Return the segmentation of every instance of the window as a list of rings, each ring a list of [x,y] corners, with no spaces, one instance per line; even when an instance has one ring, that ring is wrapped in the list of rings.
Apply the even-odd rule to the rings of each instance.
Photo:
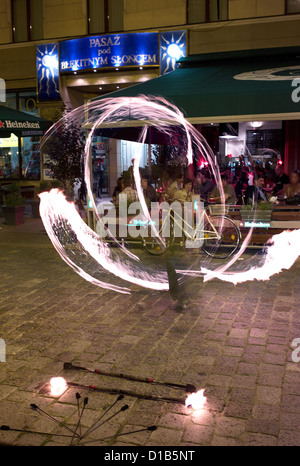
[[[189,24],[195,23],[208,22],[219,21],[228,19],[228,0],[188,0],[187,5],[187,18]]]
[[[38,40],[43,38],[43,1],[41,0],[30,0],[30,30],[31,40]]]
[[[121,31],[123,30],[123,5],[124,1],[122,0],[109,0],[108,5],[108,16],[109,30],[110,32]]]
[[[12,13],[13,35],[13,41],[15,42],[28,41],[28,30],[27,7],[27,0],[13,0],[12,5]]]
[[[22,111],[22,112],[31,114],[37,116],[38,116],[37,99],[36,92],[19,92],[18,97],[18,110]]]
[[[121,31],[123,30],[123,18],[124,0],[87,0],[88,22],[88,34],[95,34],[112,32]]]
[[[287,0],[287,13],[300,13],[300,0]]]
[[[88,0],[88,33],[91,34],[102,33],[106,32],[105,8],[105,0]]]
[[[13,32],[13,42],[20,42],[34,40],[38,40],[43,38],[43,0],[12,0],[11,3],[12,18]]]
[[[209,5],[209,20],[212,21],[218,21],[227,20],[228,18],[228,4],[227,0],[210,0]]]
[[[40,180],[40,153],[39,149],[40,141],[40,137],[32,136],[30,137],[25,137],[21,138],[21,151],[22,173],[22,178],[27,179],[36,180]]]

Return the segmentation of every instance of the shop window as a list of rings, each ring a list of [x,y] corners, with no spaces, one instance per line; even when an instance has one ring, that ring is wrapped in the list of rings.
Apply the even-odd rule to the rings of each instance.
[[[97,197],[101,197],[101,194],[109,192],[109,182],[108,159],[108,139],[104,137],[96,136],[93,138],[92,149],[92,156],[93,178],[93,191]]]
[[[43,0],[11,0],[12,21],[13,29],[13,42],[22,42],[26,41],[42,39],[43,37]]]
[[[300,13],[300,0],[287,0],[287,13]]]
[[[38,116],[38,110],[37,106],[36,93],[34,92],[19,92],[18,96],[19,104],[19,110],[25,113],[34,114],[32,115]]]
[[[17,179],[15,180],[26,179],[36,180],[40,179],[40,156],[39,147],[40,137],[34,136],[19,138],[12,133],[10,137],[6,138],[0,138],[0,180],[6,179],[8,180]],[[36,103],[36,92],[32,90],[24,91],[8,92],[6,98],[5,106],[20,111],[38,116],[38,111]]]
[[[187,7],[187,19],[189,24],[227,20],[228,18],[228,0],[188,0]]]
[[[12,92],[7,92],[6,97],[6,101],[4,105],[7,107],[27,113],[32,114],[38,116],[37,100],[36,91],[30,91]]]
[[[0,138],[0,179],[7,179],[9,180],[14,179],[18,180],[21,179],[40,180],[40,154],[39,149],[40,137],[33,136],[29,137],[20,138],[20,142],[18,137],[12,133],[9,138]]]
[[[7,92],[6,95],[6,99],[5,106],[16,110],[18,109],[17,98],[17,93],[15,92]]]
[[[18,142],[18,138],[13,134],[8,138],[0,138],[0,179],[20,179],[19,168],[19,161]]]
[[[87,0],[88,14],[88,34],[98,34],[119,31],[123,31],[123,18],[124,0]]]
[[[24,179],[39,180],[40,178],[40,155],[39,148],[40,138],[38,137],[32,136],[30,137],[26,137],[22,138],[22,176]]]

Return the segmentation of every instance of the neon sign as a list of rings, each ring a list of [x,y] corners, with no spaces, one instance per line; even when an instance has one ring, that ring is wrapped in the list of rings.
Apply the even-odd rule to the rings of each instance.
[[[270,228],[271,224],[268,222],[253,222],[245,221],[244,223],[244,227],[249,228],[253,227],[256,228]]]
[[[159,33],[155,32],[148,32],[144,33],[112,34],[111,35],[87,37],[64,41],[60,43],[60,72],[66,72],[111,67],[159,66]]]

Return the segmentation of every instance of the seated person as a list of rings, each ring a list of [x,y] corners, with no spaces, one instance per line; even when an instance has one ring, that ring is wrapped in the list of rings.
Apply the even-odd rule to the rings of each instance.
[[[223,188],[225,199],[225,204],[235,204],[236,202],[236,196],[235,191],[232,185],[227,182],[227,175],[223,174],[221,176],[221,180]],[[210,200],[214,199],[214,202],[218,203],[222,202],[220,190],[219,190],[218,186],[215,186],[210,195]]]
[[[206,200],[213,189],[215,185],[211,179],[207,178],[206,173],[207,172],[203,169],[197,171],[197,175],[193,185],[194,190],[195,194],[200,194],[201,198],[205,200]]]
[[[184,180],[184,186],[183,188],[178,190],[174,193],[173,200],[176,201],[178,200],[179,201],[183,203],[186,202],[191,202],[192,200],[192,185],[193,183],[191,179],[188,178]]]
[[[157,200],[157,194],[155,188],[151,185],[150,185],[148,181],[148,177],[144,176],[141,179],[141,185],[146,202],[149,201],[149,203],[158,201]]]
[[[260,176],[256,179],[254,179],[254,185],[252,186],[248,186],[245,193],[245,204],[247,204],[250,202],[254,203],[258,203],[262,201],[268,201],[268,199],[266,191],[264,190],[264,186],[265,182],[263,177],[261,176]]]
[[[201,173],[201,169],[197,170],[196,176],[193,182],[193,189],[195,194],[200,194],[200,188],[202,184]]]
[[[288,175],[283,172],[283,170],[282,165],[280,165],[278,164],[275,168],[275,176],[274,183],[275,181],[275,186],[273,190],[273,195],[277,195],[285,186],[285,185],[289,184],[290,180]]]
[[[236,183],[235,187],[235,191],[237,198],[238,203],[241,204],[243,203],[245,193],[248,187],[248,172],[244,170],[242,170],[239,178]]]
[[[296,205],[300,204],[300,173],[299,171],[295,171],[291,174],[290,179],[290,184],[286,187],[284,191],[285,203],[289,205]]]
[[[124,187],[124,179],[123,177],[119,177],[117,180],[117,184],[114,190],[112,197],[113,203],[115,204],[117,199],[117,195],[121,192],[123,191]]]
[[[227,167],[225,171],[225,173],[227,177],[227,181],[229,184],[233,184],[234,180],[234,176],[232,172],[231,173],[231,168],[229,167]]]
[[[116,205],[119,205],[119,200],[120,200],[119,196],[122,195],[126,195],[127,197],[127,203],[129,200],[129,203],[136,201],[138,201],[138,196],[136,191],[132,188],[132,184],[130,179],[129,178],[124,180],[124,188],[117,196],[116,201]]]
[[[182,189],[183,187],[183,176],[184,175],[180,174],[175,178],[177,179],[173,181],[169,187],[168,192],[168,196],[172,199],[176,191]]]

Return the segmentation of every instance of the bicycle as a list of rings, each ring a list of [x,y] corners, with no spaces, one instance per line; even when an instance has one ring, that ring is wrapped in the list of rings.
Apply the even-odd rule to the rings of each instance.
[[[225,259],[233,255],[240,245],[241,239],[240,231],[233,221],[225,215],[209,215],[204,208],[200,219],[198,218],[196,229],[187,222],[175,211],[169,211],[170,220],[166,215],[164,220],[160,222],[160,226],[156,236],[142,240],[142,244],[145,251],[152,255],[163,255],[175,242],[176,237],[174,233],[176,225],[181,230],[182,234],[179,243],[181,247],[187,239],[190,242],[188,247],[193,247],[193,242],[196,248],[200,246],[207,255],[214,258]],[[164,233],[167,221],[170,221],[169,235],[165,238]]]

